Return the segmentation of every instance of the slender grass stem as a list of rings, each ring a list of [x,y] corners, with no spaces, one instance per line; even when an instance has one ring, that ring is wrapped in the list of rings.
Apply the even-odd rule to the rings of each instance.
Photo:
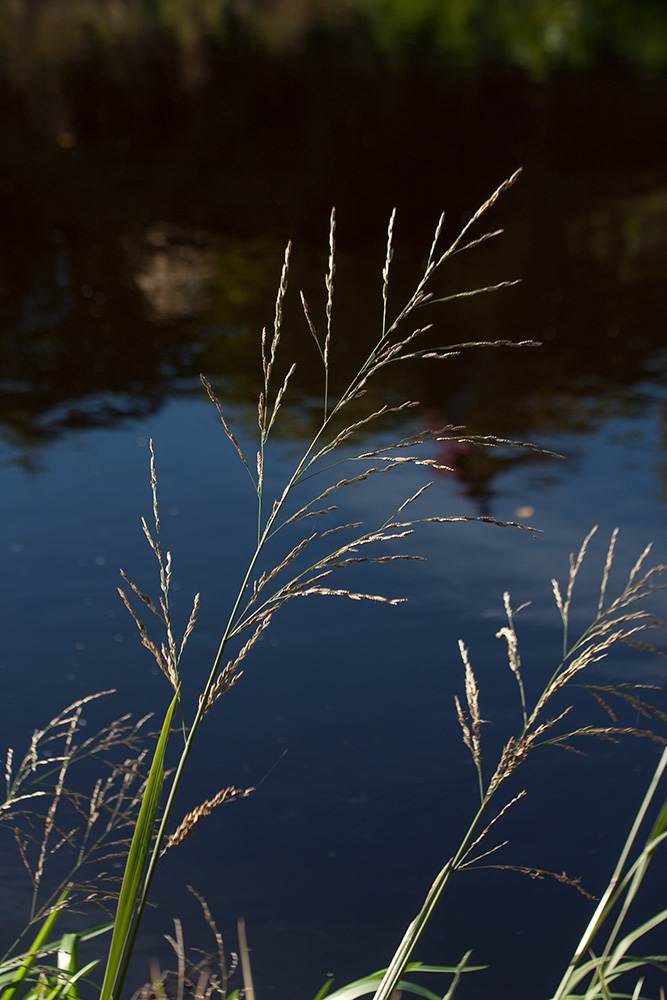
[[[465,856],[475,837],[476,832],[489,806],[493,792],[485,796],[454,857],[450,859],[437,875],[430,888],[420,911],[409,925],[372,1000],[390,1000],[405,972],[406,967],[437,908],[445,891],[449,884],[454,873]]]
[[[569,993],[572,976],[584,956],[589,950],[591,945],[618,898],[619,886],[622,890],[622,878],[631,852],[652,801],[667,767],[667,747],[663,752],[641,805],[634,818],[632,826],[608,884],[583,934],[558,987],[551,1000],[564,1000]],[[667,824],[667,800],[665,800],[647,842],[649,844],[661,834]],[[618,921],[610,936],[602,957],[607,958],[620,929]],[[645,865],[641,872],[641,879],[645,873]],[[647,864],[650,859],[650,854],[647,858]]]

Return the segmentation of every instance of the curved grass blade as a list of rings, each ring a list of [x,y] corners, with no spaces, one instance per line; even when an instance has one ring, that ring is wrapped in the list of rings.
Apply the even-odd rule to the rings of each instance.
[[[79,935],[75,933],[65,933],[61,939],[58,949],[57,961],[58,969],[66,973],[66,981],[62,993],[71,1000],[78,1000],[78,991],[76,986],[78,967],[78,949]]]
[[[156,817],[162,790],[164,775],[163,764],[170,728],[179,696],[177,691],[166,714],[159,740],[157,744],[127,861],[119,898],[113,934],[105,971],[100,1000],[110,1000],[116,981],[130,933],[135,907],[152,841]]]
[[[319,992],[314,1000],[318,1000],[326,994],[327,1000],[353,1000],[376,991],[383,980],[387,970],[382,970],[349,984],[331,993],[327,992],[328,983]],[[436,966],[424,965],[418,962],[409,964],[404,972],[431,972],[443,974],[454,974],[458,979],[462,972],[480,971],[487,966],[466,966],[465,960],[457,966]],[[400,991],[412,993],[427,1000],[442,1000],[441,995],[433,992],[425,987],[407,980],[400,980],[396,987]]]
[[[61,912],[62,906],[65,902],[69,894],[70,888],[66,888],[61,894],[53,910],[44,921],[28,952],[23,956],[25,960],[13,978],[11,983],[1,996],[0,1000],[13,1000],[23,982],[39,956],[43,955],[43,949]]]
[[[80,979],[84,978],[94,968],[99,964],[99,960],[93,960],[72,975],[65,974],[61,982],[57,982],[49,994],[44,995],[40,993],[37,996],[36,1000],[56,1000],[57,997],[65,997],[72,998],[78,995],[76,985]],[[32,994],[25,1000],[32,1000]],[[72,937],[80,938],[75,933]]]
[[[314,1000],[322,1000],[328,994],[330,989],[332,985],[332,980],[329,980],[323,985],[314,998]]]
[[[11,985],[15,980],[17,970],[33,957],[40,958],[40,967],[45,957],[64,950],[62,941],[71,936],[66,934],[60,939],[41,947],[36,955],[32,950],[4,960],[0,963],[0,988]],[[113,929],[113,923],[107,923],[75,935],[79,942],[85,942]],[[76,979],[80,978],[81,973],[76,973]]]

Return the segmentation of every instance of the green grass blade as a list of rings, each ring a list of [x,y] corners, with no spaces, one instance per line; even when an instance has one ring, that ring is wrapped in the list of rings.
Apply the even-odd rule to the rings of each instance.
[[[343,987],[333,993],[328,994],[328,1000],[356,1000],[360,997],[365,996],[375,991],[382,980],[383,972],[358,980]],[[441,1000],[440,996],[425,988],[405,980],[401,980],[398,987],[401,991],[414,993],[428,1000]]]
[[[464,955],[457,966],[455,972],[451,985],[444,997],[443,1000],[452,1000],[460,982],[462,973],[466,971],[475,971],[486,968],[486,966],[468,966],[467,963],[472,951],[468,950]]]
[[[346,985],[336,990],[332,994],[327,992],[329,984],[322,988],[315,999],[317,1000],[326,994],[327,1000],[355,1000],[370,993],[375,992],[383,980],[387,970],[380,971]],[[423,965],[419,962],[411,963],[406,967],[406,972],[453,974],[458,977],[463,972],[476,971],[486,968],[485,966],[469,966],[465,964],[470,951],[456,967]],[[442,1000],[441,994],[437,994],[419,984],[401,979],[397,985],[397,989],[404,992],[412,993],[427,1000]]]
[[[58,949],[57,964],[59,969],[64,971],[67,975],[66,985],[62,991],[70,1000],[78,1000],[78,992],[75,978],[78,968],[78,946],[79,936],[75,933],[68,933],[62,936]]]
[[[17,970],[33,956],[33,951],[28,951],[4,960],[0,964],[0,990],[4,987],[11,985],[15,979]],[[107,923],[77,934],[78,942],[85,942],[113,929],[113,923]],[[42,958],[55,953],[60,950],[63,938],[50,942],[39,949],[37,957]]]
[[[557,989],[551,1000],[563,1000],[570,995],[573,986],[582,979],[577,968],[609,915],[622,890],[623,876],[632,848],[639,834],[640,827],[645,818],[667,766],[667,747],[663,752],[651,780],[643,801],[634,819],[631,830],[624,845],[609,883],[595,910]],[[653,839],[660,836],[667,821],[667,800],[662,807],[647,842],[647,848]],[[641,855],[648,862],[652,856],[652,851],[645,848]],[[619,928],[618,924],[612,933],[607,947],[610,947]],[[648,864],[641,864],[641,880],[645,876]],[[636,892],[638,885],[632,884],[632,894]]]
[[[45,1000],[55,1000],[59,997],[72,997],[76,992],[76,984],[94,968],[99,964],[99,960],[93,960],[73,975],[64,974],[61,982],[57,982],[49,994],[44,995],[38,992],[29,995],[24,999],[26,1000]],[[73,937],[79,938],[79,935],[70,935]]]
[[[153,836],[156,816],[159,805],[164,778],[163,765],[170,728],[179,696],[177,691],[167,712],[156,748],[127,861],[119,898],[111,943],[101,992],[99,1000],[110,1000],[122,960],[132,921]]]
[[[65,889],[61,894],[53,911],[45,920],[28,952],[24,956],[25,960],[13,978],[11,984],[2,994],[0,1000],[13,1000],[40,953],[43,953],[43,949],[61,912],[61,906],[69,896],[69,889]]]
[[[104,924],[79,933],[78,935],[79,941],[84,942],[88,941],[96,937],[113,929],[114,925],[112,921],[108,923]]]
[[[632,929],[618,944],[610,958],[609,963],[611,970],[615,968],[622,957],[625,956],[629,948],[636,943],[639,939],[661,923],[667,920],[667,909],[659,912],[637,927]]]
[[[454,869],[451,859],[438,874],[431,887],[420,911],[407,927],[402,940],[394,954],[391,962],[378,986],[374,1000],[390,1000],[394,992],[398,988],[398,982],[409,966],[409,961],[439,902],[452,876]],[[470,837],[474,826],[474,821],[469,830]],[[462,844],[460,852],[464,849]]]

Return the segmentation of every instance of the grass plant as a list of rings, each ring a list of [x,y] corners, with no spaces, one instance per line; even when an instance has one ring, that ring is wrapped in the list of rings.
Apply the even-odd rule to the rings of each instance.
[[[508,781],[537,748],[548,746],[581,753],[578,743],[591,737],[617,742],[623,737],[637,737],[667,746],[667,738],[647,727],[651,721],[667,722],[666,713],[644,699],[646,685],[629,683],[606,685],[587,683],[586,671],[605,658],[620,644],[659,653],[657,646],[644,640],[647,633],[666,628],[649,609],[654,590],[661,588],[666,566],[644,567],[652,546],[648,545],[636,561],[621,592],[611,600],[607,593],[618,533],[613,532],[604,564],[596,611],[590,624],[573,640],[570,636],[570,618],[575,584],[596,528],[586,536],[577,555],[572,554],[565,593],[555,578],[552,586],[563,629],[563,655],[535,700],[532,708],[528,706],[515,620],[526,604],[513,611],[509,593],[503,595],[507,624],[496,635],[507,644],[508,668],[519,690],[521,711],[516,734],[505,740],[499,758],[485,767],[482,736],[483,717],[480,705],[480,690],[465,643],[459,642],[465,681],[465,709],[457,695],[455,706],[464,744],[471,754],[478,781],[480,805],[455,853],[437,874],[418,914],[410,923],[375,994],[373,1000],[387,1000],[393,995],[416,947],[456,873],[478,866],[503,845],[485,846],[490,832],[497,833],[496,823],[526,794],[523,789],[502,798]],[[633,829],[608,891],[608,898],[602,901],[558,993],[554,1000],[569,998],[575,971],[590,941],[608,913],[608,904],[627,861],[627,853],[637,834]],[[611,725],[587,724],[569,728],[566,722],[580,696],[591,697],[606,714]],[[617,713],[610,705],[614,701],[647,720],[647,726],[618,725]],[[506,865],[494,866],[522,871],[533,877],[550,876],[577,887],[578,883],[564,874]],[[662,812],[643,855],[646,861],[661,840],[665,822]],[[637,829],[647,809],[642,807],[636,821]],[[609,940],[613,943],[619,934],[617,930]],[[540,675],[539,667],[527,676]],[[609,958],[610,943],[603,956]]]
[[[77,700],[59,713],[42,728],[34,730],[28,749],[19,761],[9,748],[5,758],[5,798],[0,804],[0,824],[10,829],[31,887],[28,917],[24,932],[11,946],[8,955],[35,926],[59,911],[65,902],[69,908],[94,903],[104,909],[116,900],[116,887],[90,875],[100,864],[125,857],[135,826],[140,802],[145,791],[146,780],[144,763],[150,749],[146,725],[150,715],[134,723],[128,714],[115,720],[93,735],[85,737],[82,718],[87,705],[115,692],[106,691]],[[106,770],[106,776],[98,776],[90,793],[72,790],[78,782],[74,776],[80,766],[91,761]],[[66,860],[56,881],[45,878],[48,861],[56,855]],[[39,808],[42,803],[48,805],[45,812]]]
[[[126,875],[133,889],[122,894],[100,1000],[119,996],[159,858],[175,838],[167,833],[185,768],[201,724],[219,699],[240,678],[242,665],[277,611],[294,599],[317,595],[397,604],[403,600],[331,585],[333,572],[360,563],[378,563],[416,558],[408,553],[374,554],[380,546],[407,538],[419,523],[480,520],[508,526],[494,519],[450,515],[419,517],[412,513],[419,498],[431,484],[426,483],[374,528],[340,519],[324,529],[307,533],[275,562],[262,565],[267,545],[289,527],[321,517],[330,523],[339,506],[330,502],[341,490],[407,466],[439,467],[434,459],[424,455],[423,446],[435,441],[464,441],[482,448],[513,444],[500,438],[467,435],[462,428],[449,426],[400,439],[389,445],[338,458],[337,452],[386,414],[402,412],[417,405],[412,401],[382,408],[350,423],[344,420],[346,409],[364,394],[368,383],[390,365],[414,359],[447,360],[468,347],[535,346],[533,342],[491,341],[421,348],[418,340],[432,325],[406,327],[423,305],[501,289],[515,282],[503,281],[491,286],[437,297],[426,288],[450,258],[500,234],[499,229],[474,236],[470,231],[518,177],[518,170],[477,210],[446,250],[440,250],[445,215],[440,216],[421,279],[392,322],[387,318],[395,216],[389,222],[381,288],[382,318],[380,335],[349,384],[333,396],[330,348],[333,323],[336,215],[332,210],[330,222],[324,335],[318,334],[304,294],[300,294],[305,321],[323,363],[322,423],[277,495],[266,498],[265,473],[270,436],[288,391],[294,363],[275,385],[292,246],[287,246],[276,299],[272,332],[261,331],[262,382],[258,402],[258,446],[254,463],[249,460],[227,422],[222,405],[205,376],[202,383],[217,410],[225,432],[250,478],[257,505],[257,543],[245,570],[206,681],[190,716],[180,697],[179,661],[196,620],[199,598],[194,599],[192,613],[180,644],[176,642],[169,604],[172,556],[162,548],[154,447],[151,442],[151,478],[154,529],[143,522],[143,530],[159,564],[160,598],[155,602],[123,572],[130,593],[121,589],[121,596],[137,624],[142,642],[150,651],[174,692],[173,711],[177,705],[182,719],[182,750],[166,791],[163,812],[155,831],[139,821],[131,856],[146,860],[142,888],[135,894],[137,871],[133,864]],[[229,795],[247,794],[248,790],[226,789],[211,798],[201,810],[189,813],[177,829],[191,832],[208,811]],[[155,642],[131,602],[131,594],[161,622],[164,638]],[[328,478],[323,488],[304,504],[292,500],[297,487],[316,476]],[[362,471],[334,480],[328,475],[337,466],[364,463]],[[245,633],[249,638],[225,664],[228,648]],[[316,549],[325,551],[309,561],[308,553]],[[162,763],[156,756],[153,767],[161,771]]]
[[[84,731],[86,707],[115,691],[104,691],[75,701],[32,735],[27,752],[18,760],[10,747],[5,756],[5,798],[0,804],[0,825],[10,831],[30,886],[26,926],[0,959],[0,997],[10,1000],[26,989],[64,991],[75,999],[76,984],[91,971],[92,965],[79,966],[77,955],[78,945],[111,930],[111,909],[117,901],[119,879],[104,872],[101,867],[126,859],[147,783],[145,762],[150,749],[150,734],[145,727],[150,715],[133,723],[129,715],[122,716],[88,737]],[[87,910],[93,905],[103,911],[108,922],[76,934],[55,935],[61,916]],[[89,793],[75,789],[83,783],[76,776],[82,766],[98,772]],[[29,933],[36,934],[26,952],[19,951]]]
[[[634,955],[630,951],[642,937],[667,920],[667,908],[659,911],[636,926],[629,926],[628,916],[658,850],[667,837],[667,794],[663,800],[643,844],[631,860],[651,806],[661,786],[664,794],[664,779],[667,762],[667,747],[661,756],[641,805],[634,819],[612,875],[551,1000],[566,1000],[575,996],[588,1000],[617,996],[620,977],[633,980],[631,997],[638,999],[643,995],[644,974],[635,979],[636,971],[651,968],[667,973],[667,955]],[[599,956],[593,950],[596,940],[602,937],[610,922],[611,926]]]
[[[338,584],[336,572],[364,564],[416,559],[411,552],[396,551],[420,524],[478,521],[524,529],[524,524],[450,513],[419,516],[419,500],[432,484],[427,481],[372,527],[347,519],[337,506],[347,489],[405,468],[442,469],[428,453],[433,442],[463,442],[481,449],[534,446],[490,436],[471,435],[454,425],[410,435],[369,450],[357,442],[384,417],[404,414],[418,404],[411,400],[357,415],[369,381],[401,361],[447,361],[469,347],[534,347],[534,342],[483,341],[434,347],[421,345],[431,326],[416,319],[424,306],[508,287],[513,280],[450,295],[430,291],[437,276],[452,257],[500,234],[499,229],[476,235],[476,225],[518,177],[518,172],[503,182],[443,251],[444,214],[438,222],[423,271],[409,299],[391,320],[389,297],[396,213],[389,222],[379,304],[379,336],[348,385],[338,386],[333,360],[336,215],[331,212],[322,333],[318,331],[303,291],[300,296],[306,334],[312,338],[322,363],[321,425],[275,494],[266,487],[271,438],[281,407],[287,404],[294,364],[278,376],[284,310],[290,270],[291,244],[286,248],[271,331],[262,331],[256,455],[251,459],[231,429],[213,385],[202,375],[202,384],[249,479],[256,508],[256,533],[217,648],[195,701],[185,700],[181,683],[182,660],[199,613],[199,594],[181,635],[173,621],[171,604],[172,558],[162,541],[155,449],[151,441],[152,524],[142,520],[143,532],[157,562],[158,594],[153,598],[122,570],[121,597],[168,687],[169,701],[146,776],[147,748],[124,761],[86,799],[67,790],[70,768],[82,755],[97,756],[118,745],[136,750],[143,720],[134,726],[124,717],[90,741],[76,742],[81,713],[89,698],[74,704],[37,734],[18,768],[7,758],[7,800],[0,808],[0,821],[28,819],[32,832],[16,834],[17,845],[34,889],[28,927],[40,927],[30,949],[17,956],[17,941],[0,973],[0,1000],[65,995],[76,1000],[79,981],[91,971],[71,960],[77,942],[54,944],[53,933],[58,914],[70,907],[75,884],[82,902],[108,901],[115,894],[79,879],[84,859],[109,848],[125,856],[125,872],[117,897],[99,1000],[119,1000],[156,869],[164,853],[195,833],[200,822],[226,800],[251,794],[252,788],[223,787],[179,819],[175,808],[200,727],[225,693],[239,681],[248,658],[277,612],[296,598],[322,596],[397,604],[404,600]],[[412,962],[413,953],[455,873],[486,863],[497,848],[486,844],[491,832],[521,796],[508,781],[538,746],[574,749],[589,736],[615,741],[628,735],[666,743],[650,726],[667,720],[636,685],[588,683],[586,672],[621,643],[650,647],[644,633],[662,626],[646,607],[665,568],[646,568],[649,550],[644,550],[616,598],[608,597],[617,534],[607,552],[596,610],[588,627],[572,640],[571,610],[575,585],[593,533],[571,559],[567,584],[552,584],[563,629],[563,655],[536,697],[531,694],[540,672],[522,664],[515,622],[520,612],[505,594],[506,623],[497,635],[507,648],[508,668],[518,688],[519,718],[516,732],[507,738],[497,759],[489,763],[484,742],[481,692],[467,646],[460,642],[465,694],[454,702],[463,741],[472,756],[479,792],[479,806],[462,841],[435,878],[419,913],[410,923],[387,969],[328,994],[340,1000],[374,993],[376,1000],[389,1000],[399,991],[411,991],[430,1000],[437,995],[410,978],[413,972],[446,972],[452,977],[445,999],[449,1000],[472,967],[467,953],[457,965],[432,967]],[[598,965],[583,963],[586,950],[623,888],[625,913],[664,833],[664,809],[637,860],[626,870],[634,830],[621,863],[554,1000],[569,998],[583,968],[602,991],[627,967],[626,950],[635,939],[615,926]],[[171,942],[178,967],[172,975],[157,969],[136,997],[178,995],[236,997],[228,991],[229,970],[219,933],[203,899],[199,902],[216,941],[217,968],[187,961],[182,928],[177,922]],[[73,846],[76,833],[58,824],[65,800],[84,818],[75,865],[44,899],[40,897],[46,858],[56,839]],[[607,714],[606,724],[567,725],[574,699],[584,696]],[[647,719],[645,727],[619,724],[613,705],[625,706]],[[239,928],[246,997],[253,994],[244,929]],[[55,950],[71,955],[59,970],[43,962]],[[166,753],[178,743],[174,770],[165,771]],[[44,815],[33,808],[46,795],[49,805]],[[304,504],[302,487],[318,483]],[[550,874],[533,869],[520,869],[534,876]],[[291,539],[295,528],[303,532],[296,544]]]

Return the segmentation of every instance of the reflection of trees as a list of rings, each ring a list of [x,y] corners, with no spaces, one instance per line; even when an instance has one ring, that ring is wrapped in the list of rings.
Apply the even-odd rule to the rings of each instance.
[[[204,369],[226,402],[253,431],[259,370],[258,335],[263,325],[270,325],[282,247],[276,239],[249,240],[225,238],[199,228],[156,222],[137,233],[116,232],[108,244],[96,233],[54,231],[24,247],[19,268],[8,252],[3,277],[8,296],[0,351],[5,382],[1,418],[9,438],[25,444],[76,426],[103,425],[156,408],[173,391],[198,391],[197,373]],[[610,200],[605,206],[566,217],[567,190],[560,201],[552,185],[554,219],[549,224],[552,240],[548,257],[533,246],[540,235],[517,221],[517,236],[453,264],[439,292],[484,284],[495,278],[524,273],[524,287],[436,307],[423,320],[433,319],[432,343],[545,336],[542,349],[471,349],[445,363],[396,368],[392,382],[371,385],[354,418],[375,407],[409,398],[421,400],[428,425],[464,424],[472,431],[528,440],[565,432],[589,434],[613,414],[637,415],[647,402],[637,384],[660,376],[655,367],[665,341],[653,236],[664,223],[664,200],[658,192],[644,198]],[[319,419],[320,364],[298,304],[297,290],[304,288],[315,318],[321,313],[325,251],[296,247],[287,306],[282,361],[299,365],[289,391],[296,408],[286,407],[286,432],[295,437],[313,434]],[[332,360],[332,391],[346,384],[377,336],[380,247],[362,247],[339,257]],[[443,457],[471,496],[484,506],[492,495],[492,479],[511,465],[535,459],[524,453],[489,454],[465,447]],[[421,265],[420,251],[399,244],[389,301],[396,306],[407,297]],[[651,265],[646,274],[641,264],[650,249]],[[641,318],[631,316],[641,300]],[[566,270],[561,290],[557,278]]]
[[[663,168],[665,86],[624,72],[558,74],[538,86],[517,72],[451,69],[417,45],[394,63],[366,47],[319,36],[307,50],[262,55],[237,37],[231,48],[206,46],[207,72],[194,94],[181,84],[166,26],[128,56],[121,33],[149,31],[146,9],[138,20],[121,24],[113,46],[82,33],[79,62],[50,68],[59,78],[59,142],[44,137],[38,109],[0,85],[1,205],[0,251],[2,399],[0,417],[8,435],[29,442],[73,425],[86,426],[145,412],[176,391],[190,391],[203,368],[229,403],[254,424],[259,330],[272,323],[275,286],[286,239],[295,239],[283,358],[298,361],[289,434],[312,431],[322,373],[297,301],[303,287],[314,315],[321,314],[328,214],[334,200],[340,217],[332,385],[341,387],[372,342],[378,327],[384,226],[393,203],[399,209],[390,299],[396,307],[419,271],[438,211],[447,207],[450,235],[464,212],[521,161],[527,170],[497,220],[508,229],[502,240],[451,262],[438,293],[521,276],[524,286],[493,297],[478,297],[434,311],[434,337],[440,342],[501,338],[545,340],[540,351],[477,351],[440,366],[396,369],[392,384],[372,387],[371,406],[420,398],[436,423],[466,423],[472,431],[528,439],[561,431],[588,432],[615,407],[641,407],[640,381],[659,378],[665,335],[662,303],[667,210],[664,184],[650,180]],[[482,499],[503,462],[472,454],[457,456],[458,478]],[[575,184],[564,136],[572,146],[578,179]],[[42,6],[23,5],[38,19]]]

